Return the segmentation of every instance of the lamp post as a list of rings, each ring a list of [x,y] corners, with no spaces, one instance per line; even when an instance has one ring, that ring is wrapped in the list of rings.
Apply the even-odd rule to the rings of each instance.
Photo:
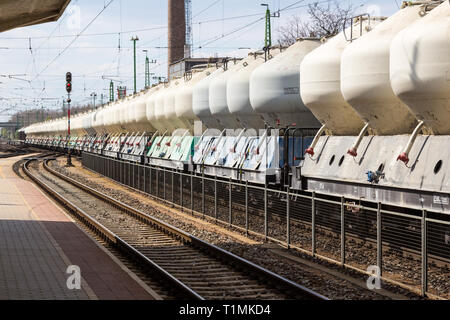
[[[136,75],[136,41],[139,41],[139,38],[136,36],[131,38],[131,41],[133,41],[134,53],[134,94],[138,93],[137,92]]]

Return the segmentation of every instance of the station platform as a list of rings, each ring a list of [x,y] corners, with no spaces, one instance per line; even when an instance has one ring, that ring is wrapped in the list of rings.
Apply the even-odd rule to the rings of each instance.
[[[68,215],[31,182],[22,179],[15,174],[12,167],[21,157],[0,159],[0,300],[17,300],[145,300],[158,299],[158,295],[142,282],[115,258],[79,228]],[[78,266],[81,274],[81,289],[70,289],[66,282],[73,285],[73,271],[66,273],[69,266]]]

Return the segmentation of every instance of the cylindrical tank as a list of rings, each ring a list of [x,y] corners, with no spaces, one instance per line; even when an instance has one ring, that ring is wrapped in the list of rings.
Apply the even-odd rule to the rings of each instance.
[[[282,127],[294,124],[298,127],[307,127],[311,128],[319,126],[319,123],[310,110],[306,108],[300,96],[300,64],[306,55],[316,48],[320,46],[321,42],[316,39],[306,39],[300,39],[280,54],[257,68],[251,75],[250,80],[250,101],[252,110],[262,115],[265,121],[275,128],[279,123]],[[250,111],[246,101],[236,98],[237,94],[229,93],[235,96],[235,100],[243,102],[240,104],[233,104],[230,97],[230,107],[236,108],[231,112],[247,115]],[[237,82],[235,86],[238,91],[239,90]],[[258,125],[264,127],[264,122]]]
[[[106,131],[104,126],[105,122],[105,108],[101,108],[98,112],[97,119],[98,119],[97,124],[97,131],[102,134],[105,134],[105,130]]]
[[[127,114],[126,112],[127,117],[126,126],[128,130],[132,132],[137,133],[139,132],[139,130],[136,125],[137,125],[135,117],[135,110],[138,97],[137,95],[133,95],[128,98]]]
[[[209,93],[209,88],[212,80],[224,72],[223,67],[220,67],[204,79],[194,86],[193,93],[193,109],[194,113],[202,122],[207,128],[214,129],[222,130],[225,128],[217,122],[216,119],[212,117],[210,106]]]
[[[120,105],[119,109],[120,111],[120,115],[119,119],[122,130],[126,132],[128,130],[126,126],[127,118],[127,109],[126,107],[128,103],[126,98],[120,100]]]
[[[132,133],[136,133],[133,126],[134,118],[134,113],[132,107],[132,97],[126,97],[122,103],[121,112],[121,124],[125,131]]]
[[[151,89],[148,97],[146,101],[146,113],[147,119],[152,126],[154,128],[159,131],[159,134],[161,134],[166,130],[161,122],[157,122],[155,113],[156,101],[157,97],[161,92],[161,91],[164,87],[163,85],[159,84]]]
[[[271,61],[272,58],[280,53],[280,48],[274,48],[266,53],[262,52],[258,52],[249,56],[249,59],[244,60],[244,62],[240,64],[240,68],[237,68],[228,78],[226,84],[226,103],[230,112],[236,119],[241,127],[248,129],[260,129],[264,128],[265,124],[261,115],[254,112],[250,102],[250,81],[251,75],[255,69],[264,64]]]
[[[391,48],[390,71],[390,78],[392,87],[395,93],[403,102],[407,104],[418,119],[423,120],[426,126],[435,134],[446,135],[450,134],[450,6],[449,1],[445,1],[426,15],[425,17],[399,33],[392,42]]]
[[[305,57],[300,66],[300,92],[303,102],[312,112],[317,119],[334,135],[357,135],[364,126],[364,122],[354,109],[347,103],[342,95],[340,86],[341,66],[341,59],[344,49],[351,44],[350,37],[354,40],[360,37],[373,29],[381,20],[380,18],[362,19],[354,19],[353,24],[337,35],[327,41],[322,45],[311,52]]]
[[[108,103],[105,108],[104,123],[105,129],[107,133],[112,133],[115,131],[113,125],[114,120],[113,122],[112,104],[110,103]]]
[[[237,129],[243,127],[237,119],[236,115],[231,113],[227,103],[227,82],[232,77],[241,69],[255,61],[257,57],[263,55],[262,51],[257,53],[250,53],[248,57],[240,61],[230,61],[227,66],[227,70],[216,77],[211,82],[209,88],[209,104],[212,117],[216,119],[220,126],[229,129]]]
[[[192,132],[194,128],[194,122],[200,119],[194,114],[193,108],[193,90],[195,85],[207,77],[216,70],[216,67],[209,68],[200,70],[193,70],[191,76],[185,78],[183,84],[177,92],[175,96],[175,109],[177,117],[183,122],[183,127],[191,131]]]
[[[147,119],[146,109],[146,102],[148,98],[149,92],[150,91],[145,91],[147,92],[141,92],[137,98],[135,99],[134,110],[134,114],[136,126],[137,131],[149,133],[156,131]]]
[[[173,79],[170,84],[169,89],[168,87],[164,96],[164,113],[166,121],[171,125],[169,126],[175,130],[180,128],[184,128],[184,123],[177,117],[175,105],[175,97],[177,92],[181,89],[182,85],[182,79]]]
[[[156,97],[155,110],[154,108],[156,122],[163,126],[162,127],[161,133],[164,133],[166,130],[169,133],[173,132],[176,128],[173,125],[173,123],[171,123],[166,120],[165,103],[165,97],[168,92],[170,85],[169,83],[165,83],[167,84],[163,84],[163,88],[161,89],[159,95],[158,93]]]
[[[113,117],[113,122],[114,128],[116,132],[123,132],[123,127],[122,129],[120,118],[121,120],[121,105],[120,101],[115,101],[117,102],[114,102],[112,111]]]
[[[349,45],[343,52],[341,67],[341,90],[345,99],[357,112],[376,134],[383,135],[389,135],[411,133],[417,124],[417,120],[406,105],[394,94],[390,82],[390,46],[393,38],[403,29],[421,18],[420,13],[422,9],[422,5],[409,5],[384,21],[371,31]]]

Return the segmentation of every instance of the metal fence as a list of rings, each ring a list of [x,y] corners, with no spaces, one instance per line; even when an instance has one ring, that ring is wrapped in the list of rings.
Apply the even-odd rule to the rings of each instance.
[[[425,295],[450,298],[450,220],[448,215],[406,208],[395,207],[380,203],[369,202],[356,199],[331,197],[312,193],[296,193],[290,190],[284,191],[274,190],[264,186],[258,186],[232,181],[226,181],[202,175],[195,175],[108,158],[95,154],[83,153],[82,160],[84,166],[122,184],[145,193],[189,213],[199,215],[214,222],[234,227],[248,234],[252,233],[319,258],[372,275],[377,266],[382,280],[393,283]]]

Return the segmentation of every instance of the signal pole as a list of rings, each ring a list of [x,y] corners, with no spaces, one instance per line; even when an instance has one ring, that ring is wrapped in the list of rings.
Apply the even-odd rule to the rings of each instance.
[[[131,38],[131,41],[133,41],[134,51],[134,94],[138,93],[137,92],[136,75],[136,41],[137,41],[140,39],[136,36]]]
[[[71,160],[71,156],[70,143],[69,145],[70,139],[70,110],[71,112],[70,105],[71,101],[70,94],[72,90],[72,82],[71,84],[72,79],[72,75],[69,71],[66,74],[66,85],[68,109],[68,153],[67,162],[66,166],[69,167],[73,166]]]

